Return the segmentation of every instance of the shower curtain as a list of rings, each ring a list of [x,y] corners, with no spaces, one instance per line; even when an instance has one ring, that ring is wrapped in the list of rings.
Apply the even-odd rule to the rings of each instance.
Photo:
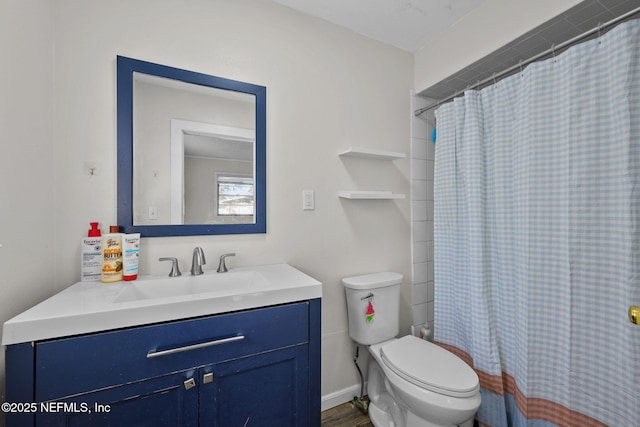
[[[517,74],[479,91],[471,91],[438,109],[434,187],[435,340],[470,363],[479,375],[483,400],[477,416],[481,426],[640,426],[639,386],[640,382],[640,325],[632,325],[627,318],[629,305],[640,305],[639,267],[640,199],[640,20],[625,22],[602,36],[573,47],[551,59],[532,64]]]

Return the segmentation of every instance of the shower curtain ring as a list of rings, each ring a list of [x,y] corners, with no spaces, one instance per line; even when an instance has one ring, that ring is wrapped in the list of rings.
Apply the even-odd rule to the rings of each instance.
[[[551,48],[552,52],[552,56],[553,56],[554,63],[556,63],[555,45],[556,44],[552,44]]]
[[[602,22],[599,22],[598,25],[598,44],[601,44],[601,33],[603,25]]]
[[[522,59],[519,60],[519,64],[520,74],[522,78],[523,69],[522,64]]]

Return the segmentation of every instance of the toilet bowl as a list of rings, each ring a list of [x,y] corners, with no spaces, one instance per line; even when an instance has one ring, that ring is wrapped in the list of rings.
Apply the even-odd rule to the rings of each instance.
[[[406,413],[404,426],[410,427],[473,426],[473,418],[481,402],[478,378],[474,371],[458,357],[436,345],[410,335],[401,338],[370,346],[369,350],[373,358],[369,363],[377,365],[378,369],[369,370],[370,375],[385,375],[384,392],[389,393]],[[368,395],[373,402],[375,397]]]
[[[394,337],[399,333],[399,293],[402,274],[387,272],[346,278],[342,281],[346,291],[349,321],[349,333],[352,339],[359,344],[368,345],[371,357],[368,373],[369,417],[376,427],[450,427],[455,426],[472,427],[474,416],[481,403],[478,378],[473,369],[452,353],[434,344],[411,335],[398,338]]]

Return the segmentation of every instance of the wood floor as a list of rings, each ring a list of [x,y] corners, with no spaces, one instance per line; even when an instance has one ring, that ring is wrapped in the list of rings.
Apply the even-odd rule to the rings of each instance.
[[[351,403],[346,403],[325,411],[321,415],[321,427],[374,427],[367,416],[363,414],[361,410],[354,408]],[[474,427],[478,427],[477,419],[474,423]]]
[[[351,403],[346,403],[330,409],[321,413],[321,426],[326,427],[373,427],[368,417],[362,413],[360,409],[356,408],[355,409]]]

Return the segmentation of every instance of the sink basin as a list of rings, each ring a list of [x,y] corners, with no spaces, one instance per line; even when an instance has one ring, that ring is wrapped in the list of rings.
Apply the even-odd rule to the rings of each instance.
[[[201,294],[207,294],[226,295],[266,290],[267,281],[254,271],[239,271],[224,273],[208,273],[198,276],[189,276],[158,278],[131,282],[113,302],[116,303],[168,298],[192,298],[197,297]]]
[[[287,264],[274,264],[261,266],[236,268],[226,273],[207,271],[202,275],[194,276],[167,277],[141,276],[135,281],[104,284],[97,282],[79,282],[73,285],[4,323],[3,327],[2,344],[5,345],[84,334],[155,323],[217,314],[313,299],[322,297],[322,286],[320,282]]]

